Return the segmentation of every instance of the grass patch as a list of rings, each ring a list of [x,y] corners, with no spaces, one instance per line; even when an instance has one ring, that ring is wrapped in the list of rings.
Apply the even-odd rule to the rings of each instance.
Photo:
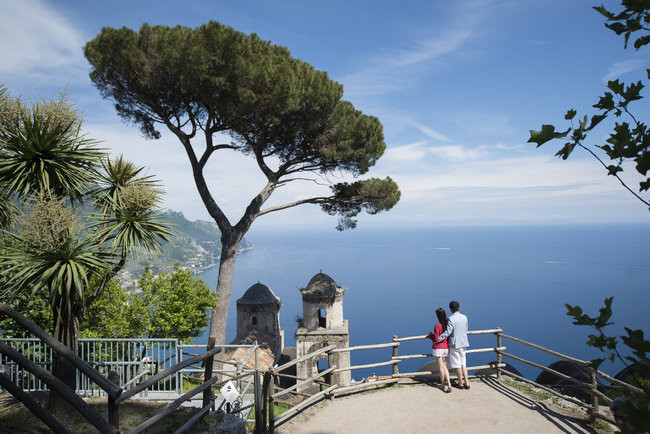
[[[525,393],[527,395],[533,399],[537,401],[542,401],[550,399],[555,402],[558,399],[554,395],[549,392],[535,388],[535,387],[526,383],[515,381],[508,379],[502,379],[501,382],[507,386]]]
[[[591,423],[587,425],[594,430],[599,433],[604,433],[615,432],[614,428],[608,423],[600,419],[597,419],[595,423]]]
[[[50,433],[53,432],[30,411],[5,391],[0,396],[0,432],[41,433]],[[128,432],[154,415],[168,407],[169,402],[129,400],[120,405],[120,424],[119,429],[123,432]],[[182,407],[161,421],[145,432],[149,433],[172,432],[179,428],[200,409],[194,408]],[[218,413],[209,413],[192,427],[191,431],[208,431],[219,423],[224,415]],[[93,433],[97,430],[82,417],[75,416],[66,428],[75,433]],[[106,399],[85,399],[95,409],[107,420],[107,404]],[[34,396],[41,405],[47,408],[46,396]]]
[[[197,379],[185,376],[182,381],[182,393],[184,394],[189,392],[202,384],[203,382]]]
[[[292,406],[280,403],[274,402],[274,415],[276,418],[280,415],[289,410]],[[266,418],[268,421],[269,415],[269,408],[267,405],[266,410]]]

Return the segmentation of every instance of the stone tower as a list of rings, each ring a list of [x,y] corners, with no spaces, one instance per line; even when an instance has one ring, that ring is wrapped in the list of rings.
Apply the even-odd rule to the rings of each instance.
[[[250,287],[241,298],[236,301],[237,309],[237,339],[245,337],[255,330],[267,335],[276,341],[280,346],[280,352],[284,347],[284,331],[280,329],[279,312],[281,303],[279,299],[268,286],[258,282]]]
[[[343,318],[343,306],[342,301],[344,289],[338,286],[333,279],[321,271],[310,280],[306,288],[301,289],[303,304],[303,320],[296,333],[297,353],[297,358],[329,345],[334,345],[338,348],[349,348],[349,334],[348,321]],[[313,358],[297,364],[297,377],[307,379],[318,372],[318,361]],[[328,360],[329,366],[335,366],[339,368],[350,366],[350,357],[349,352],[332,353]],[[350,384],[351,376],[350,370],[346,370],[338,373],[332,374],[330,384],[337,384],[342,387]],[[328,358],[324,354],[323,359]]]

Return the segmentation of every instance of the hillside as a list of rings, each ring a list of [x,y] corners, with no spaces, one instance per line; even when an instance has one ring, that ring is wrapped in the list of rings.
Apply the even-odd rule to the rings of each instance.
[[[169,242],[164,243],[159,254],[142,254],[129,258],[124,269],[117,277],[128,285],[140,276],[146,265],[150,266],[153,274],[157,274],[171,270],[175,262],[179,262],[182,267],[195,268],[197,272],[216,264],[221,253],[220,233],[215,223],[201,220],[193,221],[187,220],[182,213],[169,210],[165,212],[165,220],[171,224],[177,236]],[[239,252],[252,249],[252,245],[244,238],[239,247]]]

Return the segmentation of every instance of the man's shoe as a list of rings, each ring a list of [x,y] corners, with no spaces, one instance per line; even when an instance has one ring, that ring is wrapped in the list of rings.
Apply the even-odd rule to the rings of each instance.
[[[470,388],[469,384],[468,384],[463,387],[465,390],[469,390]]]

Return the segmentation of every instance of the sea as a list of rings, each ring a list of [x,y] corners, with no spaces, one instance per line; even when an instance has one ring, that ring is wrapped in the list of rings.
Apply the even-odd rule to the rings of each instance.
[[[647,337],[650,331],[650,224],[604,225],[406,228],[396,229],[359,228],[342,232],[334,230],[251,231],[245,236],[255,247],[237,257],[227,329],[227,341],[236,335],[236,302],[250,286],[258,282],[268,285],[281,300],[280,323],[285,332],[285,346],[295,346],[296,318],[302,316],[301,290],[317,272],[324,272],[346,289],[343,299],[344,318],[349,320],[350,346],[391,342],[394,335],[404,337],[423,335],[433,330],[436,321],[434,311],[437,307],[448,308],[449,301],[458,300],[460,311],[468,317],[470,331],[503,328],[504,333],[582,360],[590,360],[604,355],[585,344],[593,329],[573,325],[564,304],[580,305],[587,314],[596,315],[606,297],[614,297],[612,323],[606,330],[613,335],[624,334],[624,327],[643,330]],[[506,352],[546,366],[560,359],[505,338]],[[362,365],[390,360],[391,348],[351,352],[351,365]],[[402,342],[399,355],[430,353],[430,340]],[[496,336],[490,334],[470,336],[470,348],[491,348],[496,346]],[[357,380],[372,375],[391,375],[391,366],[352,370],[352,377]],[[541,370],[508,358],[503,359],[533,381]],[[477,366],[496,360],[495,353],[468,355],[468,366]],[[401,361],[400,372],[415,372],[431,358]],[[602,364],[601,370],[615,376],[624,366],[620,359]],[[212,288],[216,286],[217,266],[199,274]],[[206,344],[208,330],[195,343]]]

